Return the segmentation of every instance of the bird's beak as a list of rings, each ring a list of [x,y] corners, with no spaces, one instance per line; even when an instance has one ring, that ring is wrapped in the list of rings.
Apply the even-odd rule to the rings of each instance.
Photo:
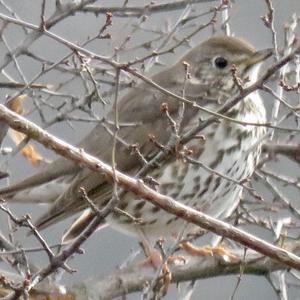
[[[270,57],[273,53],[273,49],[264,49],[256,52],[248,59],[247,60],[247,65],[249,66],[257,64],[265,60]]]

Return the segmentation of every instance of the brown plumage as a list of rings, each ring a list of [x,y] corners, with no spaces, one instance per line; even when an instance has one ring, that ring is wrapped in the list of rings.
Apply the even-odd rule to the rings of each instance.
[[[260,151],[259,142],[264,133],[263,127],[243,126],[220,119],[220,121],[207,128],[201,133],[206,139],[192,139],[185,147],[191,150],[189,156],[192,162],[182,153],[171,158],[149,174],[160,184],[156,187],[159,191],[216,217],[226,217],[237,205],[242,188],[231,181],[203,169],[197,161],[235,180],[241,180],[251,175],[258,160]],[[204,42],[190,51],[174,65],[152,77],[153,81],[167,90],[181,96],[183,91],[186,98],[214,111],[239,90],[234,83],[230,68],[233,63],[237,68],[239,77],[244,79],[248,76],[252,83],[257,77],[257,65],[272,53],[268,51],[256,51],[251,45],[239,39],[230,37],[214,37]],[[154,136],[156,141],[166,146],[173,132],[168,119],[161,109],[163,102],[167,105],[170,116],[175,120],[179,120],[179,115],[183,110],[183,116],[179,126],[179,134],[186,133],[198,123],[200,118],[205,118],[209,116],[191,105],[185,104],[184,109],[181,102],[166,95],[145,83],[140,83],[119,101],[119,121],[120,125],[116,148],[116,161],[118,169],[133,176],[144,164],[137,154],[133,154],[131,145],[136,144],[146,160],[151,158],[160,150],[149,139],[149,135]],[[19,183],[0,190],[0,194],[5,196],[8,201],[35,202],[51,202],[49,211],[37,221],[37,226],[42,229],[87,207],[87,202],[83,200],[78,189],[84,187],[88,195],[99,207],[103,207],[112,196],[112,186],[104,174],[93,172],[61,157],[40,172]],[[159,209],[126,191],[121,200],[120,209],[143,221],[140,225],[134,224],[126,216],[115,213],[107,218],[108,223],[122,231],[137,234],[141,230],[148,236],[168,236],[178,231],[182,223],[180,219]],[[105,117],[108,121],[97,125],[78,145],[107,163],[111,162],[114,131],[113,118],[113,110]],[[232,108],[229,114],[238,120],[261,123],[265,122],[265,111],[259,95],[254,93]],[[91,212],[85,211],[84,215],[75,223],[68,238],[80,232],[93,217]],[[189,63],[189,76],[186,80],[186,72],[183,62]]]

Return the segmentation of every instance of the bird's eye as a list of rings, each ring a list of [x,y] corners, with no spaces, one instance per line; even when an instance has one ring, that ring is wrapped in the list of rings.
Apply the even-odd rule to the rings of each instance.
[[[228,62],[226,58],[219,56],[221,57],[216,57],[214,61],[215,66],[220,69],[224,69],[228,64]]]

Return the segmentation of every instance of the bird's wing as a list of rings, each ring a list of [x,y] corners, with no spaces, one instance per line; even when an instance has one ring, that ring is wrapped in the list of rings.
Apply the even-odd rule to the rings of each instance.
[[[81,169],[79,165],[71,161],[64,158],[60,158],[46,166],[39,172],[21,181],[4,188],[0,189],[0,196],[4,196],[8,201],[23,202],[43,202],[45,203],[54,201],[66,188]],[[120,102],[119,112],[123,122],[128,123],[129,127],[121,129],[123,137],[133,134],[134,138],[131,137],[131,142],[138,141],[139,144],[144,143],[147,138],[146,128],[145,124],[149,124],[149,120],[161,117],[160,108],[157,104],[155,108],[151,108],[153,100],[152,97],[153,90],[144,84],[140,84],[125,96]],[[103,123],[99,124],[79,143],[78,147],[83,148],[86,152],[94,155],[109,163],[111,162],[112,137],[113,127],[109,121],[108,125]],[[136,158],[128,157],[128,148],[119,144],[117,156],[118,160],[118,164],[121,169],[126,169],[126,164],[131,165],[135,163]],[[113,119],[112,112],[108,118]],[[163,97],[159,94],[158,100]],[[157,134],[157,130],[152,132]],[[160,76],[157,74],[158,80]]]
[[[167,103],[169,114],[175,118],[178,118],[178,114],[181,103],[177,100],[164,94],[156,89],[145,83],[141,83],[121,99],[118,104],[118,108],[119,130],[118,129],[115,151],[115,158],[117,169],[132,175],[143,165],[142,161],[137,154],[132,154],[132,148],[128,146],[136,144],[144,157],[148,158],[158,152],[159,148],[153,144],[149,139],[149,135],[154,136],[156,141],[161,144],[166,145],[173,131],[170,121],[161,109],[162,103]],[[72,163],[68,170],[77,174],[67,189],[59,195],[47,213],[40,218],[37,222],[38,228],[44,228],[62,219],[74,214],[88,206],[87,201],[83,200],[82,195],[79,191],[79,187],[83,187],[91,199],[97,202],[100,207],[106,203],[111,197],[112,193],[111,183],[108,182],[105,174],[93,172],[88,169],[81,169]],[[86,152],[93,154],[108,163],[112,163],[112,152],[114,141],[115,124],[113,123],[114,117],[114,109],[108,114],[106,123],[99,123],[81,142],[79,146],[85,149]],[[173,93],[180,95],[185,87],[185,96],[189,98],[189,90],[192,91],[185,83],[185,72],[183,66],[177,64],[171,68],[154,76],[152,80]],[[182,126],[189,122],[197,113],[197,110],[191,106],[186,106]],[[52,167],[59,164],[55,163],[51,167],[51,178],[57,178],[62,172],[62,166],[58,167],[59,172],[54,171]],[[28,179],[32,186],[36,185],[35,180],[39,182],[38,184],[45,182],[48,179],[37,179],[38,174]],[[19,184],[17,190],[22,189],[22,185]],[[194,97],[194,90],[192,97]]]
[[[132,175],[143,165],[141,160],[137,154],[132,154],[132,148],[127,146],[136,144],[142,154],[146,159],[158,152],[159,148],[153,144],[149,139],[149,135],[153,135],[158,143],[166,145],[173,131],[170,125],[170,121],[161,109],[162,103],[167,103],[169,114],[176,119],[178,118],[178,113],[181,103],[164,94],[146,83],[142,83],[133,89],[119,101],[118,108],[119,122],[120,128],[117,134],[118,138],[116,142],[115,153],[115,158],[117,169]],[[50,208],[48,212],[38,220],[37,226],[43,228],[66,217],[70,216],[88,206],[88,203],[82,197],[78,190],[79,187],[84,187],[90,199],[96,202],[100,207],[106,203],[112,196],[112,187],[104,174],[93,172],[87,169],[82,169],[69,187],[55,202]],[[98,124],[92,131],[81,143],[85,150],[94,154],[107,163],[111,164],[112,160],[112,150],[114,142],[114,134],[115,130],[113,122],[108,122],[105,124]],[[181,65],[182,72],[178,71],[176,65],[171,69],[162,72],[152,78],[154,82],[176,94],[180,95],[184,87],[184,69]],[[185,108],[185,114],[182,123],[187,123],[198,112],[191,106]],[[108,120],[113,120],[114,116],[114,110],[107,117]],[[188,96],[188,89],[185,94]]]

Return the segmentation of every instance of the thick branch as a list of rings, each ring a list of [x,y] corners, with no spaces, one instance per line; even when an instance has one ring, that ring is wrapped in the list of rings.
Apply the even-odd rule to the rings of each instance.
[[[247,251],[245,256],[243,250],[239,250],[234,253],[239,261],[226,263],[221,261],[215,257],[189,257],[184,265],[171,265],[170,269],[172,276],[172,282],[177,283],[225,275],[240,274],[242,269],[243,274],[265,275],[276,270],[287,268],[268,258],[264,257],[257,253],[251,251]],[[138,291],[142,291],[148,281],[150,283],[155,275],[150,269],[132,268],[127,268],[107,276],[101,277],[92,277],[74,286],[70,291],[79,300],[92,298],[92,295],[96,295],[100,299],[110,299]],[[295,242],[291,250],[296,253],[299,253],[299,245]]]
[[[257,253],[251,250],[245,251],[241,249],[232,252],[236,257],[236,261],[232,262],[227,262],[221,261],[217,256],[207,257],[198,257],[185,256],[186,260],[184,264],[175,264],[169,265],[172,276],[172,283],[178,283],[220,276],[238,274],[248,274],[264,276],[274,271],[287,269],[287,267]],[[129,294],[135,292],[143,290],[147,283],[151,282],[156,275],[156,271],[148,267],[128,267],[118,270],[107,276],[93,276],[67,289],[67,295],[71,295],[78,300],[87,299],[93,299],[96,294],[96,299],[111,299]],[[20,282],[24,279],[18,275],[0,270],[0,275],[4,276],[7,280],[12,280],[15,282]],[[43,297],[52,287],[50,282],[47,286],[39,286],[35,289],[31,291],[31,295],[39,295],[42,290]],[[300,249],[299,242],[293,242],[284,246],[293,252],[299,255]],[[7,294],[11,291],[7,290]]]
[[[278,154],[283,155],[297,162],[298,164],[300,161],[300,145],[296,144],[280,144],[268,143],[264,143],[262,147],[262,151],[271,155],[276,155]]]

